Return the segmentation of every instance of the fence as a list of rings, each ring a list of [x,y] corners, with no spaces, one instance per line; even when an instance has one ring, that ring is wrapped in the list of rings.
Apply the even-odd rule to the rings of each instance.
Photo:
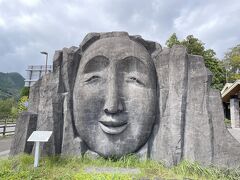
[[[16,117],[4,116],[0,116],[0,136],[5,136],[7,135],[14,134],[15,130],[16,122]]]

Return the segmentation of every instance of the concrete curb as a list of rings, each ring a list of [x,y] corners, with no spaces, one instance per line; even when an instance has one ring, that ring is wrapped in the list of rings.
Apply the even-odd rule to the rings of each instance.
[[[228,130],[235,139],[239,142],[240,142],[240,128],[229,128]]]
[[[8,150],[0,152],[0,157],[7,156],[9,155],[10,150]]]

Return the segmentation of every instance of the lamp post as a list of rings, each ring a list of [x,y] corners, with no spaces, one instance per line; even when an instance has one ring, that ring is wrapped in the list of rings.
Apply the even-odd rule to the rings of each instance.
[[[48,57],[48,53],[46,52],[39,52],[42,54],[46,55],[46,60],[45,71],[45,75],[47,72],[47,65]]]

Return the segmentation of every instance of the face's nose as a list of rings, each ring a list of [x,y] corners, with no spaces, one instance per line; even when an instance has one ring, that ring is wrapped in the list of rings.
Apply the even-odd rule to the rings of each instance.
[[[106,99],[104,107],[104,112],[107,114],[115,114],[123,111],[123,105],[121,100],[119,96],[119,92],[117,79],[115,74],[112,74],[114,75],[110,77],[108,81],[108,84],[107,91],[105,99]]]

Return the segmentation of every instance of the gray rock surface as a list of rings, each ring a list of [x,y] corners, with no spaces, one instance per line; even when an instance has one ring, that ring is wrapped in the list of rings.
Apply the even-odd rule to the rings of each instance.
[[[197,161],[203,164],[207,165],[211,164],[212,142],[211,143],[212,135],[212,129],[210,121],[211,121],[210,116],[208,104],[209,102],[208,100],[210,84],[208,80],[208,72],[204,65],[203,57],[198,56],[188,56],[189,61],[188,72],[188,79],[186,104],[187,104],[185,112],[185,117],[184,140],[184,155],[183,153],[184,158],[194,161]],[[201,86],[198,85],[201,84]]]
[[[11,142],[10,155],[16,155],[20,153],[31,153],[34,145],[32,142],[27,142],[27,140],[32,133],[32,132],[36,130],[37,122],[37,114],[28,112],[23,112],[16,122],[15,135],[12,141]]]
[[[240,144],[229,132],[226,128],[224,122],[224,118],[223,107],[221,102],[220,93],[219,91],[211,89],[209,93],[209,111],[211,119],[210,123],[212,124],[212,158],[211,156],[212,161],[211,163],[220,167],[239,167],[240,165],[240,156],[239,154]]]
[[[158,74],[159,94],[159,123],[154,136],[152,151],[150,154],[152,158],[157,160],[164,161],[167,165],[171,165],[176,164],[181,160],[182,153],[183,139],[183,131],[186,106],[186,101],[187,73],[187,58],[186,49],[180,46],[176,46],[171,49],[166,49],[162,51],[159,55],[154,58],[156,66],[156,70]]]
[[[167,165],[172,166],[184,159],[198,162],[204,165],[215,165],[221,167],[235,167],[240,166],[240,144],[228,131],[225,126],[221,98],[218,91],[211,89],[211,72],[206,68],[202,56],[188,55],[184,46],[176,46],[162,49],[158,43],[144,40],[139,36],[130,36],[125,32],[112,32],[108,33],[91,33],[86,36],[79,47],[64,48],[63,50],[55,52],[53,64],[53,72],[45,76],[30,89],[30,103],[29,112],[37,114],[36,130],[53,130],[52,139],[42,147],[43,154],[48,155],[58,154],[79,156],[89,152],[93,152],[105,157],[114,156],[119,157],[126,154],[135,153],[144,159],[148,158],[163,162]],[[19,143],[22,146],[12,146],[12,155],[25,150],[26,134],[20,142],[19,137],[23,132],[22,125],[18,124],[20,131],[16,131],[15,144]],[[28,127],[27,122],[24,126]]]

